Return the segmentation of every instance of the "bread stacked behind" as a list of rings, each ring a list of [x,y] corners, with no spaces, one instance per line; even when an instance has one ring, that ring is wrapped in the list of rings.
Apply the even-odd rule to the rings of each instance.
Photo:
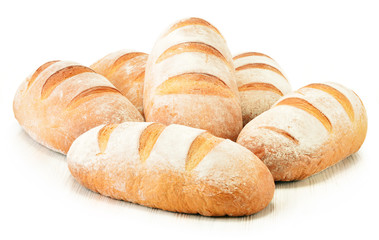
[[[269,109],[278,99],[291,91],[291,86],[277,62],[268,56],[264,54],[256,52],[247,52],[238,55],[233,58],[236,72],[236,79],[238,87],[241,103],[243,120],[243,124],[246,125],[251,120],[263,112]]]
[[[237,142],[246,147],[254,153],[267,165],[276,181],[287,181],[303,179],[332,165],[358,151],[365,138],[367,130],[367,118],[366,111],[359,97],[352,91],[336,83],[318,83],[308,85],[282,98],[269,110],[261,114],[246,125],[239,135]]]
[[[167,127],[158,123],[135,123],[129,122],[96,127],[81,136],[73,143],[67,156],[68,165],[73,176],[86,187],[103,195],[169,211],[188,213],[197,213],[209,216],[221,216],[226,215],[235,216],[248,215],[261,210],[267,206],[273,197],[274,187],[273,179],[267,167],[253,154],[245,148],[229,140],[218,138],[202,130],[174,124]]]
[[[148,57],[148,54],[140,52],[136,52],[125,50],[121,50],[107,55],[95,63],[90,66],[94,71],[106,77],[124,96],[128,98],[131,102],[138,110],[143,116],[143,92],[145,73],[146,62]]]
[[[146,71],[144,94],[144,112],[147,121],[161,122],[165,124],[176,123],[207,130],[217,136],[235,140],[242,127],[242,119],[237,86],[235,80],[235,73],[230,52],[223,37],[217,29],[203,19],[195,18],[190,18],[178,22],[169,28],[158,40],[149,56]]]
[[[119,123],[125,121],[143,121],[143,118],[136,108],[105,78],[91,69],[73,62],[61,61],[52,61],[44,64],[40,67],[28,78],[22,83],[17,92],[14,99],[14,113],[16,118],[30,136],[40,143],[54,150],[62,153],[66,153],[74,140],[80,135],[86,131],[101,124],[112,123]]]

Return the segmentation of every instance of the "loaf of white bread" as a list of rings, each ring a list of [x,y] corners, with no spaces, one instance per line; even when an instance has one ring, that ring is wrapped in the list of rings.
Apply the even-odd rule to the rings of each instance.
[[[80,135],[88,130],[101,124],[114,123],[118,123],[126,121],[143,121],[143,117],[127,98],[122,95],[106,78],[101,75],[96,73],[91,69],[73,62],[61,61],[53,61],[45,63],[41,66],[30,76],[21,85],[15,95],[13,107],[15,116],[19,123],[32,138],[43,145],[51,149],[65,154],[68,150],[74,140]]]
[[[255,155],[245,148],[234,142],[214,136],[204,130],[197,129],[175,124],[167,126],[159,123],[147,123],[127,122],[120,124],[113,124],[97,127],[85,133],[75,140],[67,155],[68,166],[73,176],[88,189],[106,196],[174,212],[193,213],[209,216],[221,216],[225,215],[236,216],[248,215],[259,211],[266,207],[272,199],[275,187],[273,179],[268,169]]]
[[[157,41],[148,59],[146,70],[144,93],[144,112],[146,121],[158,122],[166,124],[176,123],[207,130],[216,136],[235,140],[242,127],[242,116],[235,76],[235,72],[231,55],[224,38],[214,26],[202,19],[196,18],[188,18],[180,21],[170,27]]]
[[[267,165],[276,181],[288,181],[304,179],[334,164],[359,150],[364,141],[367,130],[367,115],[363,104],[360,99],[353,91],[335,83],[314,83],[306,86],[282,98],[269,110],[256,117],[246,125],[239,135],[237,142],[252,151]]]
[[[236,80],[238,87],[240,98],[242,111],[243,123],[245,125],[254,118],[271,107],[279,98],[291,92],[291,87],[288,81],[280,67],[275,60],[264,54],[256,52],[247,52],[238,55],[233,58],[236,72]]]
[[[121,50],[109,54],[99,60],[90,66],[94,71],[104,76],[139,110],[143,116],[143,91],[145,74],[145,70],[148,54],[141,52],[137,52],[126,50]]]

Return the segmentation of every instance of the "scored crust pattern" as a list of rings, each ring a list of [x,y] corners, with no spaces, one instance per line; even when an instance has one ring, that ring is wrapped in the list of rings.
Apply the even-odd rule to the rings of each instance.
[[[272,84],[268,83],[254,82],[246,84],[245,84],[239,87],[238,88],[238,89],[240,92],[254,90],[261,90],[270,91],[276,93],[281,96],[283,96],[284,95],[281,90],[280,90]]]
[[[276,68],[270,65],[263,63],[251,63],[247,64],[240,66],[236,68],[236,71],[239,71],[249,69],[262,69],[271,71],[276,73],[280,75],[285,79],[288,81],[281,71],[280,71]]]
[[[172,26],[166,34],[167,35],[177,29],[190,25],[200,25],[205,26],[211,29],[217,33],[222,37],[222,36],[218,29],[208,22],[202,19],[198,18],[191,18],[187,19],[180,21]]]
[[[287,138],[292,141],[296,144],[299,144],[299,141],[289,133],[287,131],[271,126],[261,126],[263,127],[259,127],[261,128],[270,130],[279,134]]]
[[[37,77],[46,69],[53,64],[59,61],[57,60],[55,61],[51,61],[46,63],[42,65],[34,72],[32,76],[28,81],[27,89],[28,88],[29,88]]]
[[[101,95],[101,94],[105,94],[112,93],[121,94],[118,90],[112,87],[106,86],[97,86],[85,90],[80,93],[71,100],[67,106],[66,109],[73,109],[80,105],[81,104],[90,100]]]
[[[117,71],[127,62],[136,57],[142,56],[147,54],[140,52],[130,52],[121,56],[117,59],[115,61],[112,65],[106,72],[104,75],[107,77],[109,77],[111,76]],[[143,72],[144,74],[144,71]]]
[[[156,61],[156,63],[158,63],[164,60],[177,54],[180,54],[186,52],[199,52],[212,55],[217,57],[224,61],[225,63],[229,65],[229,63],[223,54],[218,50],[214,47],[208,44],[200,42],[183,42],[185,43],[180,43],[173,46],[172,46],[163,52]]]
[[[241,58],[252,56],[261,56],[266,57],[270,59],[272,59],[272,58],[265,54],[257,52],[248,52],[244,53],[237,55],[234,57],[233,56],[233,60],[235,60]]]
[[[321,111],[306,100],[301,98],[293,97],[289,97],[291,98],[286,98],[277,103],[276,106],[285,105],[291,106],[303,110],[312,115],[320,121],[328,131],[330,133],[332,130],[332,126],[330,121],[327,116],[324,115]]]
[[[119,124],[108,124],[110,125],[106,125],[99,130],[98,135],[98,143],[100,151],[99,155],[100,154],[103,154],[105,151],[107,147],[108,142],[111,134],[114,130]]]
[[[194,139],[191,144],[187,153],[185,163],[185,170],[190,171],[194,169],[214,147],[224,140],[224,139],[216,137],[211,134],[207,132],[203,132]],[[166,126],[162,124],[158,123],[153,123],[144,129],[140,136],[139,141],[139,146],[138,153],[139,151],[140,161],[143,163],[148,159],[155,145],[163,131],[165,130]]]
[[[328,85],[324,84],[314,83],[316,84],[310,84],[304,87],[305,88],[312,88],[320,90],[325,92],[329,94],[335,98],[342,106],[346,112],[352,122],[354,121],[354,111],[351,103],[347,97],[342,93],[336,89]]]
[[[45,82],[42,88],[41,93],[41,99],[46,99],[53,91],[59,84],[67,79],[79,74],[87,72],[94,72],[93,70],[87,67],[78,65],[73,65],[75,66],[69,66],[59,70],[52,74]]]
[[[188,152],[185,164],[185,169],[186,171],[190,171],[194,169],[204,158],[216,145],[223,141],[223,139],[221,138],[216,137],[211,134],[207,132],[205,132],[196,137],[195,139],[192,143]]]
[[[149,157],[152,150],[154,146],[160,135],[166,127],[165,125],[158,123],[154,123],[150,125],[142,132],[142,133],[139,139],[139,153],[141,162],[145,162],[148,157]]]
[[[169,94],[191,94],[212,95],[230,98],[234,97],[234,94],[228,86],[219,78],[213,75],[204,73],[186,73],[177,75],[170,78],[165,81],[160,85],[156,88],[156,93],[160,95]]]

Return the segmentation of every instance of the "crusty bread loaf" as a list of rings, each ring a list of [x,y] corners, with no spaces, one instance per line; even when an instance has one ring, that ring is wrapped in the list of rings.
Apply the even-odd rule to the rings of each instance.
[[[118,123],[126,121],[143,121],[143,118],[136,108],[104,77],[90,69],[73,62],[61,61],[52,61],[44,64],[22,83],[15,95],[13,108],[15,116],[20,124],[30,136],[40,143],[51,149],[65,154],[74,140],[81,134],[90,129],[101,124],[114,123]]]
[[[145,74],[145,68],[148,55],[146,53],[129,51],[127,50],[121,50],[107,55],[89,67],[94,70],[94,71],[106,77],[124,96],[128,98],[131,102],[140,112],[143,116],[143,90]]]
[[[196,18],[188,18],[175,24],[159,38],[149,56],[146,71],[144,94],[144,110],[146,121],[159,122],[166,124],[175,123],[207,130],[216,136],[235,140],[242,127],[242,117],[237,86],[235,80],[235,72],[231,55],[224,39],[216,28],[204,20]]]
[[[103,195],[169,211],[187,213],[197,213],[209,216],[221,216],[226,215],[235,216],[248,215],[261,210],[267,206],[273,197],[274,188],[274,181],[267,167],[247,149],[229,140],[218,138],[202,130],[174,124],[167,127],[159,123],[147,123],[127,122],[118,125],[114,124],[97,127],[85,133],[75,140],[67,155],[68,166],[73,176],[84,186]]]
[[[365,109],[359,97],[352,91],[336,83],[314,83],[306,86],[282,98],[269,110],[261,114],[246,125],[239,135],[237,142],[251,150],[267,165],[276,181],[287,181],[304,179],[334,164],[359,150],[365,138],[367,130],[367,118]]]
[[[291,92],[291,87],[287,79],[284,75],[283,72],[277,62],[265,54],[254,52],[247,52],[238,55],[233,58],[236,72],[236,79],[240,96],[243,120],[243,124],[245,125],[254,118],[271,107],[279,98]]]

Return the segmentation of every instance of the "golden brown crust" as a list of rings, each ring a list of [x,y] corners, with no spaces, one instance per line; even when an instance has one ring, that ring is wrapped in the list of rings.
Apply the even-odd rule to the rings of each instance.
[[[134,80],[134,82],[141,83],[143,84],[145,76],[145,71],[142,71],[142,72],[138,74]]]
[[[316,84],[310,84],[304,87],[305,88],[312,88],[320,90],[326,92],[331,95],[342,105],[349,117],[351,121],[354,121],[354,111],[352,105],[346,96],[336,89],[328,85],[324,84],[314,83]]]
[[[112,87],[104,86],[96,86],[98,87],[93,87],[85,90],[80,93],[73,98],[69,103],[66,108],[68,110],[74,109],[75,108],[84,102],[88,101],[94,98],[99,96],[99,95],[112,93],[121,94],[118,90]]]
[[[274,67],[267,64],[261,63],[249,63],[236,68],[236,71],[239,71],[248,69],[252,69],[256,68],[268,70],[276,73],[280,75],[285,79],[288,81],[281,71]]]
[[[53,61],[51,61],[44,64],[39,67],[34,73],[27,81],[28,81],[28,85],[27,88],[29,88],[37,77],[38,77],[41,72],[42,72],[47,68],[53,64],[59,61],[57,60]]]
[[[228,61],[226,60],[225,56],[222,55],[222,53],[212,46],[209,45],[201,42],[183,42],[185,43],[180,43],[176,45],[172,46],[161,54],[155,63],[158,63],[170,57],[186,52],[198,52],[207,54],[215,56],[219,58],[227,64],[229,65]]]
[[[117,124],[110,124],[105,126],[99,130],[98,135],[98,143],[100,151],[99,155],[100,154],[103,154],[105,151],[106,150],[109,138],[114,129],[119,125]]]
[[[139,140],[139,153],[141,162],[145,162],[146,160],[149,156],[158,138],[165,128],[166,126],[162,124],[158,123],[154,123],[150,125],[149,125],[142,133]]]
[[[185,169],[186,171],[190,171],[194,169],[200,162],[216,145],[220,143],[224,139],[218,138],[207,132],[203,132],[205,133],[200,134],[192,143],[187,156],[185,165]]]
[[[200,25],[205,26],[211,29],[216,32],[222,37],[222,36],[218,29],[212,25],[208,22],[203,19],[197,18],[188,18],[173,25],[166,34],[167,35],[175,30],[186,26],[193,25]]]
[[[250,83],[242,85],[243,86],[238,87],[238,89],[240,92],[253,90],[257,90],[270,91],[275,93],[281,96],[283,96],[283,93],[277,88],[272,84],[268,83],[258,82],[253,82],[255,83]]]
[[[41,91],[41,98],[43,99],[47,98],[58,85],[65,80],[76,75],[87,72],[94,72],[93,70],[89,68],[84,66],[77,65],[75,66],[69,66],[65,68],[58,70],[47,79],[44,84]]]
[[[206,130],[218,137],[222,137],[235,140],[242,127],[242,115],[234,67],[228,47],[219,34],[215,32],[210,24],[200,19],[186,19],[174,25],[171,30],[177,29],[172,34],[160,36],[151,53],[147,65],[144,92],[144,110],[146,121],[167,124],[175,123]],[[201,24],[208,27],[198,26],[189,26]]]
[[[257,52],[247,52],[240,54],[233,57],[233,60],[250,56],[262,56],[272,59],[272,58],[265,54]]]
[[[110,123],[118,123],[126,121],[143,121],[142,117],[135,107],[110,84],[109,81],[89,68],[70,62],[58,61],[54,61],[45,64],[36,71],[32,76],[33,84],[30,84],[30,79],[22,83],[15,95],[14,102],[14,113],[16,118],[20,124],[26,131],[30,135],[37,141],[43,145],[51,149],[65,154],[75,139],[84,132],[99,125]]]
[[[117,71],[118,71],[120,67],[121,67],[127,62],[136,57],[146,55],[145,53],[139,52],[131,52],[125,54],[120,57],[115,61],[110,69],[107,69],[105,76],[108,77],[109,77]]]
[[[318,109],[310,103],[304,99],[293,97],[289,97],[291,98],[286,98],[280,101],[276,104],[276,106],[283,105],[287,105],[292,106],[305,111],[312,115],[320,121],[328,131],[329,132],[333,131],[332,130],[332,126],[330,120]]]
[[[146,53],[138,52],[127,52],[123,50],[108,55],[91,65],[92,69],[106,77],[124,96],[128,98],[132,103],[140,112],[143,116],[143,93],[145,73],[145,67],[148,55]]]
[[[301,180],[321,171],[343,159],[359,150],[365,138],[367,130],[367,117],[365,108],[354,92],[338,84],[332,83],[325,84],[311,84],[301,89],[280,101],[267,111],[247,124],[238,137],[237,142],[257,155],[266,165],[270,169],[275,181],[286,181]],[[278,135],[262,129],[275,130],[271,128],[278,128],[277,133],[281,134],[282,128],[298,141],[287,141]],[[280,108],[281,105],[292,106],[305,111],[297,111],[293,108]],[[317,123],[318,119],[323,125]]]
[[[202,133],[197,129],[192,129],[182,126],[167,126],[159,138],[146,162],[140,160],[139,153],[142,144],[135,144],[142,139],[142,135],[146,134],[146,142],[154,142],[156,134],[151,132],[165,128],[161,125],[149,125],[145,123],[130,123],[123,123],[111,134],[108,144],[108,150],[102,155],[97,154],[97,149],[92,146],[97,143],[99,128],[93,129],[84,134],[76,140],[69,152],[67,158],[68,167],[73,176],[87,188],[106,196],[168,211],[197,214],[209,216],[238,216],[249,215],[259,211],[266,207],[272,199],[275,187],[272,176],[265,165],[249,151],[234,142],[217,138],[207,133]],[[151,128],[146,131],[146,126]],[[188,134],[194,136],[188,138]],[[154,139],[150,139],[153,134]]]
[[[228,86],[219,78],[215,76],[210,74],[200,73],[185,73],[171,77],[156,88],[156,94],[162,95],[169,94],[190,94],[211,95],[224,97],[229,98],[235,97],[234,94]]]

